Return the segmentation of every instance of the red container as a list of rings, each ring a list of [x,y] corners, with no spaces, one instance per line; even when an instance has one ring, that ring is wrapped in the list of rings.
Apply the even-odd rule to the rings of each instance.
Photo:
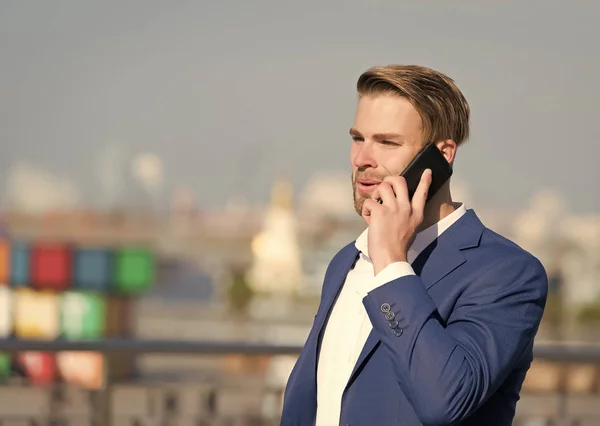
[[[35,245],[31,253],[31,280],[34,288],[38,289],[59,290],[64,290],[70,286],[72,271],[72,252],[68,246],[59,244],[46,244],[44,245]]]
[[[56,356],[57,373],[62,377],[64,381],[87,389],[96,390],[101,388],[103,384],[104,372],[104,358],[101,353],[91,352],[59,352]]]
[[[10,276],[10,267],[11,263],[10,254],[10,247],[9,242],[3,239],[0,239],[0,285],[8,285],[9,280]]]
[[[26,375],[33,385],[47,385],[53,383],[56,373],[55,356],[51,353],[29,351],[29,352],[18,353],[18,363],[24,370]]]

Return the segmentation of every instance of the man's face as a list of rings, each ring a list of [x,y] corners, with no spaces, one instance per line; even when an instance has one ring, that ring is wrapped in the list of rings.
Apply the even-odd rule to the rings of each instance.
[[[399,175],[423,146],[422,133],[422,122],[418,112],[407,99],[394,94],[380,94],[382,95],[363,96],[359,101],[353,126],[350,133],[353,140],[350,155],[352,167],[352,181],[355,209],[360,216],[363,205],[384,178],[390,175]]]

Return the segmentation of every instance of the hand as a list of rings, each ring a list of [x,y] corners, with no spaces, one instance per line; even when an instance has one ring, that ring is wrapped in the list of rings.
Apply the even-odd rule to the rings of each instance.
[[[431,181],[431,170],[427,169],[422,175],[420,182],[414,194],[411,202],[408,197],[408,191],[405,179],[399,176],[387,176],[373,193],[371,198],[363,203],[362,215],[369,226],[368,241],[368,247],[369,255],[373,263],[375,275],[392,263],[402,261],[407,261],[407,252],[414,239],[416,230],[423,220],[426,200]],[[381,199],[382,204],[377,203],[376,199]]]

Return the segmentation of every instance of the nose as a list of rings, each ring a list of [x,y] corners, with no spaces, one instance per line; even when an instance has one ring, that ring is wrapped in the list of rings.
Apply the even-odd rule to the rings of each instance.
[[[355,167],[359,168],[368,168],[366,167],[377,168],[377,163],[375,159],[373,151],[373,147],[371,143],[366,141],[355,144],[355,146],[353,154],[352,163]]]

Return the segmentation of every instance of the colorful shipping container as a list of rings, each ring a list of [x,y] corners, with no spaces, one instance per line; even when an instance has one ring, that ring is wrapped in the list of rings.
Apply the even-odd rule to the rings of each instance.
[[[47,340],[62,338],[69,340],[92,340],[110,337],[127,337],[131,335],[133,322],[132,311],[133,304],[138,296],[149,290],[155,279],[156,264],[153,252],[142,247],[78,247],[74,245],[61,243],[13,241],[9,239],[0,239],[0,338]],[[7,354],[0,353],[0,381],[19,371],[24,374],[36,385],[45,385],[59,379],[91,389],[98,389],[102,384],[106,362],[111,365],[112,378],[128,378],[134,372],[134,357],[122,356],[116,357],[90,352],[76,352],[48,353],[28,351],[17,354],[14,358]]]

